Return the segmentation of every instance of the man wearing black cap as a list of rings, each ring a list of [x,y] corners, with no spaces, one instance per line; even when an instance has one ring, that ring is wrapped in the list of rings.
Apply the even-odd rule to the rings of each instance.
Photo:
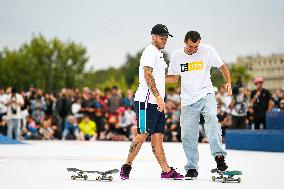
[[[168,66],[164,60],[161,50],[164,49],[167,42],[168,36],[172,36],[168,31],[167,27],[161,24],[158,24],[153,27],[151,32],[152,38],[152,43],[146,47],[141,56],[139,70],[139,86],[135,94],[134,103],[137,119],[137,129],[138,133],[132,141],[126,163],[121,167],[121,171],[120,173],[121,179],[129,179],[129,175],[132,168],[132,163],[149,134],[151,135],[152,150],[156,158],[162,169],[161,178],[166,179],[182,179],[183,177],[168,165],[162,144],[165,130],[165,116],[164,112],[165,108],[165,104],[164,100],[165,94],[165,70]]]

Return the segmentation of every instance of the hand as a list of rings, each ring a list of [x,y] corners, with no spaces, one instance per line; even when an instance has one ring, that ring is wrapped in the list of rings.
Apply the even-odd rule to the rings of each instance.
[[[262,91],[258,90],[255,96],[257,99],[261,94],[261,92]]]
[[[227,93],[228,96],[232,96],[232,90],[231,83],[228,82],[226,85]]]
[[[161,112],[163,112],[165,109],[165,103],[163,99],[159,96],[156,97],[156,102],[158,106],[157,110]]]

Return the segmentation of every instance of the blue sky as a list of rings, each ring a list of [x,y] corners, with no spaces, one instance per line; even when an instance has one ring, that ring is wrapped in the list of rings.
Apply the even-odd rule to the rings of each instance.
[[[197,1],[187,0],[145,0],[141,1],[131,0],[99,0],[20,0],[0,0],[0,49],[7,47],[11,49],[17,48],[22,44],[29,41],[33,35],[42,34],[49,39],[55,37],[64,41],[71,40],[82,44],[87,48],[89,60],[86,68],[102,69],[112,66],[117,67],[123,64],[127,53],[133,54],[150,44],[150,29],[157,23],[165,24],[174,37],[169,40],[165,51],[170,53],[183,46],[183,40],[185,33],[189,30],[196,30],[200,32],[202,37],[202,42],[214,46],[222,58],[227,62],[232,62],[239,56],[260,54],[267,55],[274,53],[284,53],[284,1],[280,0],[201,0]]]

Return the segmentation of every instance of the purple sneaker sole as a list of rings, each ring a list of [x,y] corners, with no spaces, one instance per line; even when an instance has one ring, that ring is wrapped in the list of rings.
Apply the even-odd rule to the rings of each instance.
[[[184,180],[184,178],[160,178],[163,180]]]
[[[129,177],[121,175],[120,174],[120,178],[123,180],[128,180],[129,178]]]
[[[161,178],[163,179],[178,180],[183,180],[184,178],[184,176],[177,172],[176,171],[175,169],[171,167],[171,171],[166,173],[167,172],[162,172],[161,174]]]

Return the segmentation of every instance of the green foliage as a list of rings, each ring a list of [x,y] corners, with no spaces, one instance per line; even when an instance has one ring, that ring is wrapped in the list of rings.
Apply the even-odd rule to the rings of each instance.
[[[94,87],[102,89],[106,87],[111,87],[115,85],[117,86],[125,93],[127,89],[131,89],[134,91],[136,91],[139,84],[139,69],[140,59],[142,54],[142,51],[143,50],[139,51],[134,55],[127,54],[125,63],[119,68],[118,69],[112,68],[110,68],[106,70],[99,70],[92,74],[92,81],[93,81],[91,86]],[[167,53],[164,53],[164,56],[167,63],[168,61],[168,57]]]
[[[104,70],[99,70],[93,73],[92,76],[93,80],[92,87],[94,87],[102,89],[106,87],[111,87],[115,85],[119,87],[124,93],[130,88],[134,91],[137,89],[139,82],[138,78],[140,58],[142,54],[141,50],[134,55],[133,56],[129,54],[126,56],[126,60],[124,64],[119,68],[118,69],[112,68],[111,68]]]
[[[122,67],[119,70],[124,77],[125,75],[125,80],[126,80],[128,88],[129,87],[131,87],[135,80],[135,76],[138,76],[139,72],[139,68],[140,58],[142,54],[142,50],[135,54],[137,55],[131,56],[129,53],[126,57],[126,61]]]
[[[236,84],[237,82],[241,82],[246,85],[251,78],[252,77],[249,73],[249,72],[245,66],[236,64],[230,64],[232,65],[228,65],[230,71],[232,83],[232,85]],[[211,78],[213,85],[219,88],[221,85],[225,83],[225,81],[221,72],[218,68],[212,68],[211,71]]]
[[[230,70],[232,79],[232,83],[235,84],[240,81],[244,84],[247,84],[252,77],[252,76],[249,72],[249,70],[243,65],[233,64],[230,66]]]
[[[49,40],[45,39],[42,35],[37,36],[33,36],[31,42],[24,44],[17,50],[12,51],[6,48],[3,49],[0,53],[1,56],[0,61],[0,81],[5,86],[14,86],[19,89],[27,89],[32,84],[36,87],[51,92],[57,91],[64,87],[68,87],[68,88],[80,86],[83,76],[84,67],[88,59],[86,56],[86,49],[82,46],[70,41],[66,43],[62,42],[56,38]]]
[[[110,88],[114,86],[118,86],[123,92],[126,92],[128,88],[125,75],[121,73],[122,72],[118,69],[113,68],[109,68],[105,70],[99,70],[95,72],[91,72],[85,73],[84,81],[82,83],[83,86],[87,86],[93,88],[99,88],[100,90],[104,90],[104,88],[108,87]]]
[[[84,69],[88,58],[86,55],[86,48],[71,41],[63,42],[56,38],[48,40],[41,35],[37,36],[33,36],[31,42],[23,44],[18,50],[10,50],[6,47],[0,51],[0,83],[6,87],[10,86],[14,86],[19,89],[25,90],[32,84],[36,87],[49,92],[56,92],[65,87],[70,88],[78,87],[81,88],[85,86],[93,88],[98,88],[102,90],[106,87],[118,86],[124,93],[129,88],[134,91],[137,89],[139,82],[138,76],[139,72],[139,66],[140,58],[142,54],[142,49],[133,55],[127,54],[125,63],[119,68],[109,68],[105,70],[91,71],[85,72]],[[240,80],[247,83],[251,77],[247,70],[244,66],[236,65],[229,65],[233,84]],[[216,68],[211,68],[211,77],[213,85],[218,87],[225,82],[221,72]],[[166,88],[180,86],[180,82],[177,84],[167,84]],[[164,57],[167,63],[169,62],[168,54],[164,52]]]
[[[225,81],[221,72],[218,68],[212,67],[211,70],[211,79],[213,86],[215,86],[219,88],[221,85],[225,83]]]

